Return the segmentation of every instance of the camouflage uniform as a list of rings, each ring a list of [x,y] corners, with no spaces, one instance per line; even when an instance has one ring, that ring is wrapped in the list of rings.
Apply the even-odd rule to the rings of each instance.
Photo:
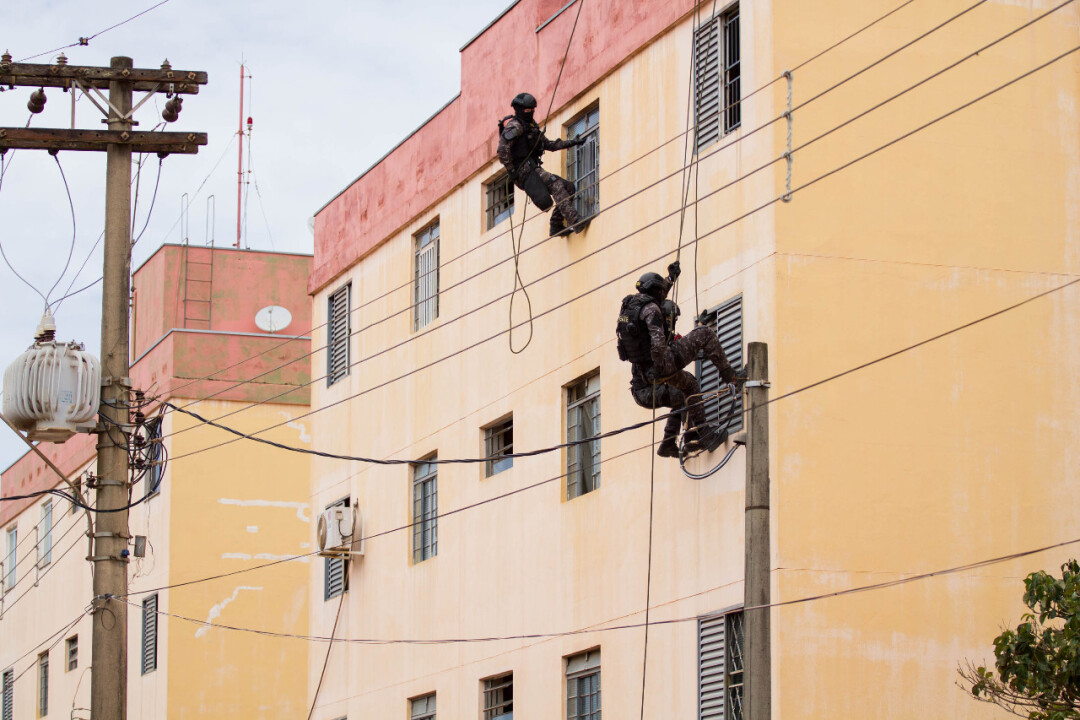
[[[497,155],[515,184],[523,189],[523,176],[533,169],[555,201],[555,206],[550,219],[552,231],[575,225],[579,222],[580,217],[574,205],[572,197],[576,190],[574,183],[544,170],[541,166],[543,151],[561,150],[579,144],[573,140],[549,140],[538,125],[532,121],[527,123],[517,116],[511,116],[504,122],[498,145]],[[524,159],[515,163],[515,156]],[[514,152],[516,144],[519,152]]]
[[[636,403],[645,408],[687,408],[684,412],[669,417],[665,424],[663,440],[673,440],[678,437],[684,414],[689,416],[688,429],[703,428],[706,422],[703,400],[699,395],[699,384],[694,374],[682,369],[694,361],[700,351],[704,351],[705,357],[716,366],[724,383],[734,380],[735,372],[727,359],[717,335],[709,327],[697,327],[685,336],[676,338],[669,343],[665,333],[664,315],[658,305],[650,303],[641,310],[641,319],[648,329],[651,342],[652,364],[632,363],[631,391]],[[653,379],[657,381],[654,394]]]

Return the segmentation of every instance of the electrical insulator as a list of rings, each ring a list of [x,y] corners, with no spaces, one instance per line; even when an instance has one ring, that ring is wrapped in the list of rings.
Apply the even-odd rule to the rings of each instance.
[[[36,114],[42,112],[45,106],[47,99],[43,90],[43,88],[40,88],[32,94],[29,101],[27,107],[30,112]]]
[[[34,344],[9,365],[3,377],[3,412],[7,419],[18,429],[26,432],[30,440],[63,443],[77,432],[78,426],[92,422],[98,410],[101,380],[100,362],[97,358],[84,350],[82,345],[74,342],[64,343],[55,341],[55,323],[47,310],[38,327]]]
[[[179,114],[182,109],[182,98],[178,96],[175,96],[165,103],[165,107],[162,113],[163,119],[167,122],[175,122],[178,118]]]

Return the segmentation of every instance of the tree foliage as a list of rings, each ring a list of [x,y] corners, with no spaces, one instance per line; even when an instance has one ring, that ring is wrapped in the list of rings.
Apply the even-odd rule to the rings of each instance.
[[[995,669],[989,669],[969,663],[958,670],[964,684],[977,700],[992,703],[1028,720],[1080,720],[1080,563],[1072,560],[1062,565],[1061,579],[1041,571],[1030,574],[1025,580],[1024,602],[1029,610],[1015,630],[1007,629],[994,639]]]

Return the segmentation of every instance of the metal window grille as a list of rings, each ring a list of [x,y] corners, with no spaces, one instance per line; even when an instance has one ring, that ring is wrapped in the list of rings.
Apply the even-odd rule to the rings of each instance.
[[[576,382],[567,388],[567,442],[587,440],[601,434],[600,377],[598,372]],[[600,479],[600,440],[571,445],[567,450],[567,498],[571,499],[599,488]]]
[[[511,417],[504,421],[485,429],[485,457],[488,458],[485,463],[485,476],[490,477],[502,471],[513,467],[513,457],[506,456],[513,453],[513,421]]]
[[[7,551],[5,565],[7,570],[5,574],[5,586],[7,590],[13,589],[16,583],[16,557],[18,541],[17,527],[10,527],[7,532]]]
[[[162,421],[159,417],[147,422],[147,432],[149,443],[146,455],[147,460],[150,464],[147,470],[147,494],[153,494],[159,492],[163,475],[164,467],[161,463],[164,457],[164,453],[162,445],[163,434]]]
[[[10,669],[3,672],[2,679],[2,711],[0,711],[0,719],[5,720],[13,720],[13,704],[14,682],[14,669]]]
[[[574,201],[579,214],[584,219],[598,213],[599,204],[599,106],[587,111],[568,126],[568,136],[571,140],[582,136],[587,140],[583,145],[569,149],[567,156],[567,171],[568,179],[574,182],[576,190]]]
[[[600,650],[594,650],[568,658],[567,666],[567,720],[601,720]]]
[[[71,671],[77,669],[78,663],[78,636],[76,635],[66,640],[66,667],[67,671]]]
[[[729,417],[731,421],[727,428],[729,432],[735,432],[743,428],[743,398],[741,393],[727,394],[718,397],[714,394],[721,388],[721,382],[719,372],[713,364],[699,358],[696,365],[696,375],[705,398],[706,420],[711,423],[724,423]],[[717,334],[729,363],[735,368],[741,367],[743,360],[743,335],[742,296],[740,295],[707,312],[705,325],[712,328]]]
[[[41,518],[39,526],[39,539],[37,549],[37,565],[39,569],[48,565],[51,561],[53,513],[53,505],[51,501],[47,501],[41,507]]]
[[[328,297],[327,386],[332,385],[349,373],[350,360],[349,353],[350,331],[350,303],[351,285],[347,284],[337,290]]]
[[[348,572],[348,557],[325,557],[324,562],[324,600],[328,600],[341,595],[348,590],[349,577]],[[350,503],[347,497],[327,507],[349,507]]]
[[[437,465],[433,462],[423,462],[413,465],[413,562],[421,562],[437,555]]]
[[[142,613],[141,673],[145,675],[157,669],[157,660],[158,596],[156,594],[144,599]]]
[[[38,712],[39,716],[46,716],[48,712],[49,680],[49,660],[48,651],[39,655],[39,683]]]
[[[498,677],[484,680],[484,709],[483,720],[511,720],[513,716],[513,674],[509,673]]]
[[[435,720],[436,716],[436,693],[431,694],[410,700],[410,720]]]
[[[514,204],[514,186],[508,173],[503,173],[486,185],[487,205],[487,229],[491,229],[504,220],[510,217],[513,212]]]
[[[703,22],[695,32],[694,45],[694,77],[696,141],[694,146],[699,150],[741,125],[741,81],[739,23],[739,8],[736,6]]]
[[[439,249],[440,227],[437,221],[415,236],[414,311],[414,330],[422,329],[438,317],[439,267]]]
[[[699,621],[699,720],[743,720],[744,621],[742,610],[704,618]]]

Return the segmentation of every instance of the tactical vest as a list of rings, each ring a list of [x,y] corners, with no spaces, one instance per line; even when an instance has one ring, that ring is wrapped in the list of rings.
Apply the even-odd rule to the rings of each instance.
[[[531,158],[539,165],[544,150],[540,141],[541,129],[535,122],[528,123],[518,118],[524,129],[523,133],[511,141],[510,151],[515,168],[520,168],[525,161]],[[500,138],[505,128],[505,123],[517,115],[510,115],[503,118],[499,123]]]
[[[644,321],[641,317],[642,310],[649,304],[656,304],[655,300],[650,296],[639,293],[632,295],[628,295],[623,299],[616,329],[617,339],[617,348],[620,360],[629,361],[635,364],[652,365],[651,351],[651,337]]]

